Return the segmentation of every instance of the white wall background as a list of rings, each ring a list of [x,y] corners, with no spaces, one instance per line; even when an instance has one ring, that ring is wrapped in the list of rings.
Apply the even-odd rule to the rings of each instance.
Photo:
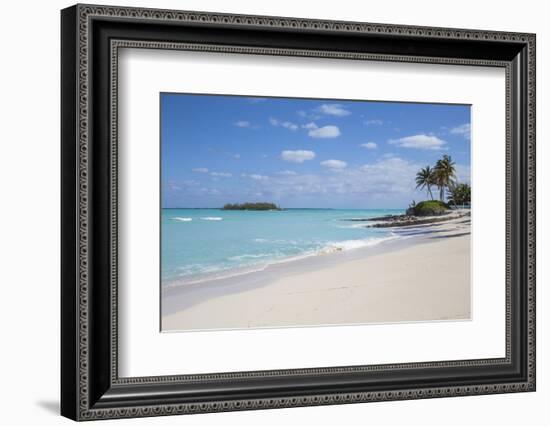
[[[2,4],[0,86],[0,284],[0,395],[2,424],[69,424],[68,420],[58,416],[59,392],[59,116],[59,10],[73,3],[65,1],[53,0],[47,2],[31,1],[11,2]],[[547,79],[550,74],[550,35],[544,1],[536,0],[513,1],[507,0],[445,2],[428,0],[375,2],[303,0],[268,0],[264,1],[240,0],[149,0],[115,1],[103,0],[102,4],[110,4],[181,9],[437,26],[533,32],[537,33],[538,165],[538,391],[534,393],[413,401],[201,415],[197,416],[120,420],[118,424],[169,424],[206,425],[354,424],[463,425],[487,422],[503,425],[528,424],[538,425],[547,422],[550,397],[550,291],[546,288],[550,277],[550,235],[548,223],[542,219],[550,217],[550,202],[544,196],[550,181],[550,172],[545,163],[550,159],[550,150],[547,143],[550,128],[545,119],[550,113],[550,96]]]

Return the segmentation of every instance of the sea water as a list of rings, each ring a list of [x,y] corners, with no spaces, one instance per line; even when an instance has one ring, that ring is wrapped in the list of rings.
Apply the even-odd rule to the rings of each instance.
[[[270,264],[337,251],[350,250],[377,244],[397,237],[392,231],[382,228],[369,228],[365,226],[370,222],[354,221],[350,219],[363,219],[405,213],[399,209],[344,210],[334,209],[290,209],[278,211],[234,211],[215,209],[162,209],[161,226],[161,257],[163,286],[174,286],[263,269]]]

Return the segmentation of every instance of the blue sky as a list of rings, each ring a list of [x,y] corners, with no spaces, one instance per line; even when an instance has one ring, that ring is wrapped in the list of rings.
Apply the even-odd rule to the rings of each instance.
[[[232,96],[173,94],[162,93],[161,98],[161,182],[163,207],[219,207],[226,203],[263,201],[274,202],[285,208],[309,207],[328,208],[405,208],[413,199],[417,201],[428,198],[425,192],[415,191],[414,177],[419,168],[432,164],[444,154],[450,155],[457,165],[458,180],[462,182],[470,182],[470,105],[456,105],[283,98],[259,98]]]

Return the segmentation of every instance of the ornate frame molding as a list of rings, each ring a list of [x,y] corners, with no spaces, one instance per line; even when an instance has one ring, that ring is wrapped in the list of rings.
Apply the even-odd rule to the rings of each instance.
[[[66,37],[74,37],[74,46],[65,45],[65,56],[75,62],[64,67],[74,74],[74,87],[66,90],[76,93],[76,103],[62,107],[76,109],[74,136],[64,139],[63,146],[73,145],[75,157],[63,161],[77,162],[73,165],[75,199],[65,199],[64,204],[75,201],[69,209],[75,213],[75,247],[63,254],[65,261],[76,261],[76,277],[64,280],[63,291],[73,291],[76,305],[69,309],[64,301],[64,322],[72,321],[77,336],[64,336],[64,352],[77,354],[72,371],[65,375],[76,380],[62,380],[67,392],[77,392],[74,401],[62,392],[63,414],[78,420],[269,408],[455,396],[535,390],[535,38],[533,34],[346,22],[131,8],[78,5],[65,11]],[[117,357],[118,334],[117,319],[117,121],[118,53],[119,48],[147,48],[272,55],[290,55],[362,60],[433,63],[502,67],[506,68],[507,146],[507,209],[506,358],[500,359],[467,360],[463,361],[323,368],[319,369],[283,370],[204,375],[118,378]],[[523,83],[513,80],[516,64],[511,60],[502,60],[353,52],[329,50],[223,45],[169,41],[148,41],[136,39],[111,39],[109,47],[110,133],[110,295],[109,340],[111,344],[108,386],[115,390],[131,386],[168,385],[172,383],[217,382],[225,380],[276,377],[328,376],[336,374],[415,369],[504,365],[512,363],[512,335],[514,316],[512,309],[512,242],[514,233],[512,217],[514,181],[512,139],[516,131],[511,125],[516,106],[511,103],[517,92],[517,84],[525,84],[525,113],[526,138],[524,142],[526,179],[524,190],[526,239],[526,320],[525,375],[523,380],[484,384],[402,388],[395,390],[320,393],[296,396],[275,396],[267,398],[231,398],[200,402],[168,402],[150,404],[112,403],[110,398],[103,404],[90,387],[91,375],[98,373],[90,362],[93,344],[90,286],[92,251],[93,182],[90,158],[91,147],[92,81],[92,23],[96,20],[150,24],[209,25],[237,28],[272,29],[296,32],[316,31],[331,34],[351,34],[383,36],[388,38],[409,37],[413,40],[437,40],[497,43],[504,43],[525,49],[526,73]]]

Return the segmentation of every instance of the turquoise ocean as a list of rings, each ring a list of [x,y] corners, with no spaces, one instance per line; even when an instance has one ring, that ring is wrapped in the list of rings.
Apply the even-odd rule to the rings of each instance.
[[[355,222],[349,220],[405,213],[402,209],[341,210],[337,209],[291,209],[280,211],[226,211],[218,209],[162,209],[161,226],[161,244],[162,282],[164,287],[169,287],[239,274],[263,269],[270,264],[326,253],[348,250],[375,245],[398,237],[391,230],[380,228],[365,228],[366,222]]]

